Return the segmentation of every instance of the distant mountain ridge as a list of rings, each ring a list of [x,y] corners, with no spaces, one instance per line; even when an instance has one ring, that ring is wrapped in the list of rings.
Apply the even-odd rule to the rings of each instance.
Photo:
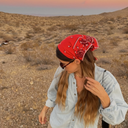
[[[106,12],[108,13],[105,12],[98,15],[104,15],[109,17],[113,17],[114,16],[115,17],[120,15],[125,16],[125,15],[128,16],[128,7],[126,7],[126,8],[112,12]]]
[[[92,16],[96,16],[103,17],[101,16],[105,17],[103,16],[108,17],[116,17],[121,15],[122,16],[127,16],[128,18],[128,7],[124,8],[123,9],[111,12],[104,12],[99,14],[87,15],[78,15],[81,16],[86,16],[87,17]],[[9,13],[4,12],[0,11],[0,15],[4,13],[6,14],[17,15],[23,15],[21,16],[25,15],[32,16],[45,17],[61,17],[59,16],[64,17],[62,16],[66,17],[65,16],[71,17],[70,16],[74,16],[75,17],[76,16],[77,18],[77,15],[70,15],[68,16],[67,14],[61,16],[60,14],[60,16],[56,15],[51,15],[37,14],[23,14]]]

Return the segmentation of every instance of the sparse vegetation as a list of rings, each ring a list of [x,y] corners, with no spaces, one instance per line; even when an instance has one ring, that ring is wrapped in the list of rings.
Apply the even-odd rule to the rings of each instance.
[[[1,100],[0,105],[2,118],[0,120],[1,122],[0,127],[4,128],[4,125],[9,128],[13,127],[17,128],[21,127],[29,128],[40,127],[39,123],[37,123],[37,117],[39,113],[46,101],[47,97],[47,93],[48,88],[51,83],[55,70],[59,66],[59,62],[55,55],[55,50],[57,45],[65,38],[70,35],[77,34],[87,35],[95,37],[99,43],[99,49],[95,50],[96,56],[98,58],[97,65],[106,69],[112,73],[116,77],[119,82],[125,98],[126,102],[128,102],[128,85],[127,87],[128,79],[128,42],[127,44],[128,36],[128,9],[125,14],[124,11],[109,13],[103,13],[99,15],[83,16],[71,16],[43,17],[15,14],[0,12],[0,56],[1,60],[0,69],[0,98]],[[128,123],[125,121],[116,127],[118,128],[123,128],[128,127]],[[9,44],[3,44],[6,40]],[[126,120],[128,120],[128,113],[126,116]],[[47,116],[50,117],[50,111]],[[99,128],[101,126],[99,121]],[[114,128],[115,126],[110,127]]]
[[[125,29],[124,27],[123,33],[128,34],[128,25]]]
[[[114,46],[118,46],[118,43],[122,40],[119,38],[115,37],[110,40],[110,44],[112,44]]]
[[[116,27],[112,24],[109,26],[111,30],[112,30]]]
[[[111,62],[109,60],[102,58],[100,60],[99,59],[97,63],[104,64],[111,64]]]
[[[116,75],[126,78],[128,78],[128,63],[127,54],[123,54],[125,55],[121,55],[119,59],[115,58],[117,59],[113,59],[114,65],[115,66],[122,67],[118,69],[119,71],[120,72]]]
[[[9,34],[7,34],[0,32],[0,38],[4,39],[2,40],[13,41],[14,40],[14,36]]]
[[[44,31],[41,27],[37,26],[33,26],[33,29],[35,33],[43,33]]]
[[[37,41],[35,40],[33,41],[29,41],[22,43],[20,47],[21,47],[22,50],[25,50],[34,49],[38,47],[39,47],[40,43],[39,43],[37,39]]]
[[[56,31],[57,30],[57,26],[55,25],[54,25],[50,27],[46,30],[51,31]]]
[[[13,45],[10,45],[6,46],[3,48],[5,53],[7,54],[11,54],[15,53],[16,49],[17,48]]]
[[[53,64],[55,63],[55,59],[54,59],[55,57],[53,53],[51,52],[55,50],[55,45],[53,44],[49,44],[47,47],[44,43],[44,45],[39,47],[37,51],[37,49],[34,49],[30,51],[22,51],[22,53],[26,61],[27,62],[31,62],[31,65],[39,65],[46,64],[44,65],[50,64],[48,65]],[[30,48],[30,44],[29,47],[28,45],[27,47],[25,42],[25,48],[24,46],[22,47],[26,49],[23,50],[28,50],[28,47]],[[32,45],[31,49],[33,47]]]
[[[76,24],[70,24],[72,25],[67,24],[65,25],[60,29],[68,29],[72,31],[77,30],[78,29],[78,25]]]

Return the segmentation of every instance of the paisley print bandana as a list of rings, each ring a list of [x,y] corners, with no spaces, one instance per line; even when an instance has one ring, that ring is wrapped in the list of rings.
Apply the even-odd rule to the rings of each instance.
[[[85,53],[90,49],[92,51],[93,51],[99,47],[98,44],[97,40],[93,37],[91,37],[86,35],[74,34],[76,35],[71,35],[67,37],[58,44],[58,48],[61,52],[63,54],[67,57],[71,59],[78,59],[82,61],[83,61]],[[95,58],[96,60],[98,59],[96,58]]]

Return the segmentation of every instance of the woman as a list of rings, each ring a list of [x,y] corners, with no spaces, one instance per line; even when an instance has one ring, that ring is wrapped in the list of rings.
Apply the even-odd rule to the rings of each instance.
[[[49,107],[54,107],[54,108],[50,116],[49,128],[88,128],[97,128],[98,121],[99,117],[99,114],[102,114],[104,121],[108,123],[113,125],[120,124],[125,118],[126,112],[127,114],[128,106],[126,102],[125,102],[121,92],[119,84],[115,78],[110,72],[105,70],[102,68],[97,66],[95,62],[97,60],[94,56],[92,51],[98,48],[98,44],[97,40],[93,37],[88,36],[84,35],[77,34],[69,36],[62,41],[58,45],[56,51],[56,55],[60,61],[60,65],[57,69],[54,76],[53,80],[48,90],[48,99],[42,111],[39,116],[39,120],[41,124],[46,124],[46,114]]]

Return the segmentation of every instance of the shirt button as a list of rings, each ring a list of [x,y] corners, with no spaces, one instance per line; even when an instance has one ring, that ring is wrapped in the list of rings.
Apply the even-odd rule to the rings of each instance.
[[[72,83],[75,84],[75,82]]]
[[[74,121],[74,120],[75,119],[71,120]]]
[[[74,95],[76,95],[75,93]]]

